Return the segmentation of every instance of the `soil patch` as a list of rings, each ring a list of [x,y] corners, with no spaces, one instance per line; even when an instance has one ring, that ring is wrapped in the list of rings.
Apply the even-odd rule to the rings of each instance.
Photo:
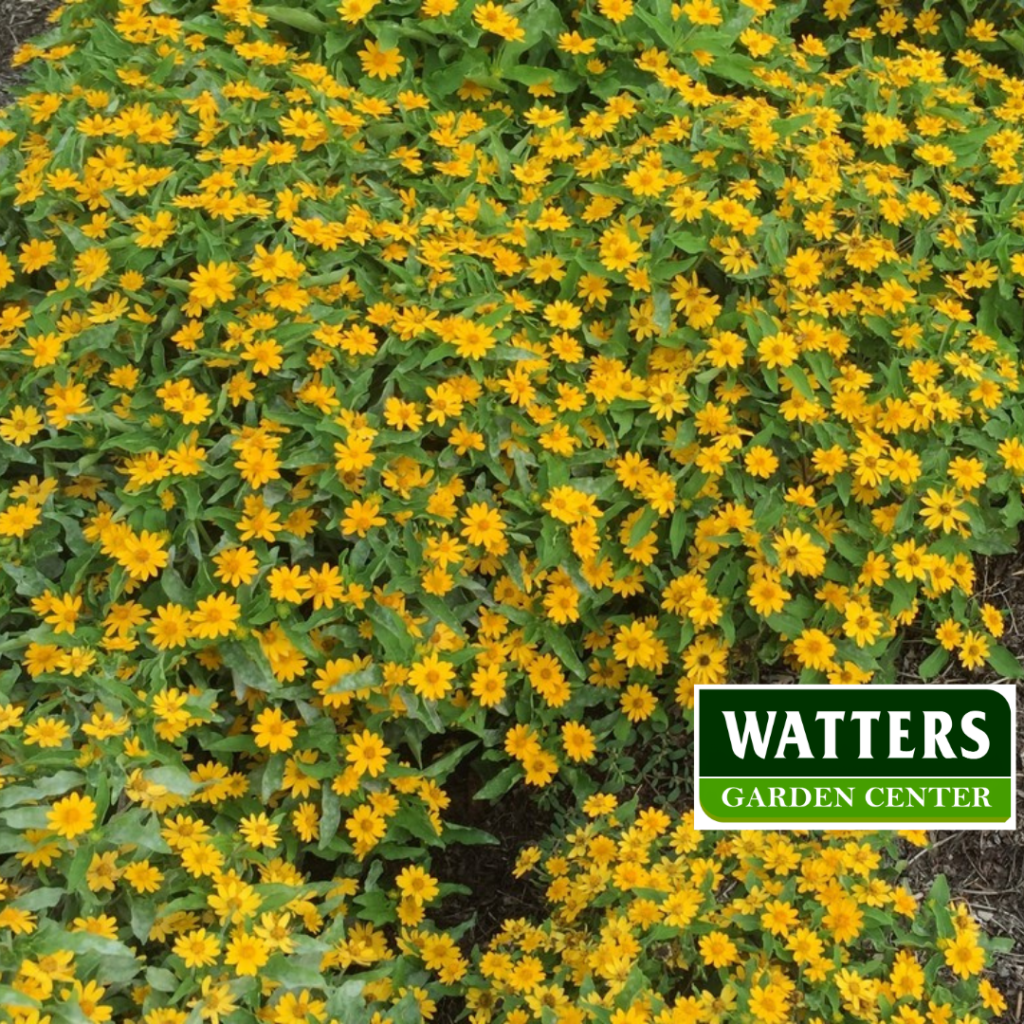
[[[58,5],[52,0],[0,0],[0,108],[10,102],[12,89],[21,79],[21,69],[11,68],[11,60],[23,42],[46,30],[48,14]]]
[[[1008,998],[1007,1020],[1024,1022],[1024,808],[1024,687],[1017,681],[1017,806],[1018,828],[1015,832],[978,831],[974,832],[937,831],[929,834],[933,844],[923,851],[909,847],[906,880],[917,894],[925,894],[939,873],[946,875],[953,898],[965,902],[990,935],[1012,937],[1015,949],[1001,957],[988,973]],[[975,559],[977,601],[989,602],[1004,612],[1005,632],[999,642],[1024,663],[1024,552]],[[953,685],[986,684],[1009,681],[987,666],[969,673],[953,658],[931,682]],[[912,636],[904,646],[900,667],[900,681],[908,683],[920,682],[918,667],[934,648],[920,636]]]

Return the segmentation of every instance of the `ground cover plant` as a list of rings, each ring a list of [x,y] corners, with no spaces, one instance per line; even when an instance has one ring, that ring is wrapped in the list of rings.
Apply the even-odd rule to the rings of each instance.
[[[697,833],[688,814],[686,765],[693,687],[788,671],[802,681],[859,684],[894,679],[905,633],[926,637],[925,679],[950,663],[1018,677],[999,607],[975,596],[974,557],[1012,550],[1023,515],[1024,417],[1020,403],[1024,32],[1011,15],[960,5],[633,0],[253,3],[82,0],[57,9],[52,32],[18,51],[26,79],[0,118],[0,1007],[12,1021],[275,1021],[673,1024],[847,1020],[979,1024],[1006,1008],[984,971],[1007,944],[986,935],[940,878],[920,901],[900,883],[895,833]],[[502,883],[534,887],[530,911],[482,934],[450,852],[498,841],[467,808],[498,806],[511,795],[536,806],[540,832]]]

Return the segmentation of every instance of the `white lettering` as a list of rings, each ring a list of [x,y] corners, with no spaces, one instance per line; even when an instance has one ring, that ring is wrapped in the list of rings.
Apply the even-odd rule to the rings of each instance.
[[[889,734],[890,738],[889,751],[890,758],[912,758],[915,754],[916,748],[906,751],[903,747],[903,740],[907,739],[909,734],[905,724],[911,717],[911,711],[899,711],[895,712],[889,711],[889,718],[890,729]]]
[[[976,748],[972,753],[961,747],[960,752],[963,757],[971,759],[978,759],[984,756],[989,750],[990,742],[986,733],[973,724],[976,720],[985,721],[985,713],[980,711],[973,711],[964,716],[961,722],[961,728],[967,737],[975,742]]]
[[[860,733],[860,744],[859,759],[871,759],[872,724],[881,718],[881,711],[852,711],[850,719],[859,721]]]
[[[845,711],[819,711],[816,716],[816,720],[824,721],[825,746],[823,759],[837,759],[836,748],[836,723],[845,719]]]
[[[798,749],[798,759],[813,759],[813,755],[799,711],[788,711],[784,728],[780,739],[775,757],[777,759],[784,757],[784,748],[791,744],[795,744]]]
[[[940,750],[943,758],[954,759],[955,755],[947,737],[952,727],[952,718],[947,712],[926,710],[924,714],[924,759],[933,759],[937,758],[936,747]]]
[[[769,743],[777,714],[775,710],[768,712],[767,731],[762,735],[757,718],[757,712],[748,710],[745,714],[745,724],[742,737],[740,737],[735,711],[723,711],[733,753],[740,758],[746,757],[747,742],[751,743],[758,757],[767,759]]]

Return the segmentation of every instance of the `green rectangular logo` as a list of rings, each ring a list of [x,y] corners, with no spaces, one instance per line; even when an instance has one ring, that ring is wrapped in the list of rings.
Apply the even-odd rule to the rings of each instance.
[[[1012,685],[879,685],[857,686],[807,685],[700,685],[695,688],[695,825],[700,828],[869,828],[1016,829],[1016,688]]]

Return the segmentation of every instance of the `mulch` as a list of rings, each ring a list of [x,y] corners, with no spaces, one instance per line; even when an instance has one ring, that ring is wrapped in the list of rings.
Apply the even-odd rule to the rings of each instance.
[[[47,17],[57,5],[53,0],[0,0],[0,107],[11,101],[11,90],[22,78],[21,70],[10,67],[11,60],[22,42],[44,31],[47,27]]]
[[[930,833],[931,845],[924,850],[908,849],[907,881],[917,894],[925,894],[937,874],[945,874],[953,897],[964,902],[990,935],[1014,939],[1014,950],[1001,956],[989,973],[1008,998],[1007,1020],[1024,1021],[1024,684],[1017,682],[1017,830],[1013,832],[979,831],[937,831]],[[1024,551],[975,559],[977,601],[990,603],[1004,611],[1005,632],[999,642],[1024,663]],[[988,667],[969,673],[953,659],[930,683],[954,685],[988,684],[1008,681]],[[900,682],[920,682],[917,669],[933,648],[920,637],[911,637],[904,647],[899,676]]]

